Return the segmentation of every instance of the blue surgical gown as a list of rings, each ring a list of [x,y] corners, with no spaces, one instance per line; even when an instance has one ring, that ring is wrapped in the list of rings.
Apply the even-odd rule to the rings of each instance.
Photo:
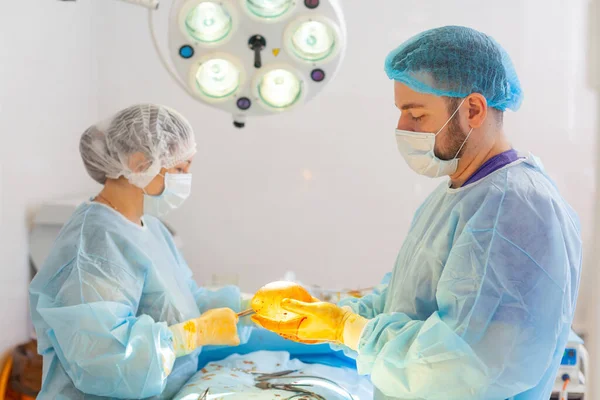
[[[451,190],[445,183],[432,193],[418,210],[400,252],[390,282],[380,290],[362,299],[353,299],[340,302],[370,320],[360,338],[357,359],[358,372],[370,375],[378,391],[375,399],[478,400],[542,400],[549,399],[573,319],[579,285],[582,250],[579,220],[546,174],[537,158],[531,156],[513,163],[466,187]]]
[[[240,312],[240,294],[237,288],[229,287],[213,292],[198,288],[189,269],[174,244],[172,236],[158,219],[148,216],[143,217],[143,226],[136,225],[106,206],[96,203],[87,203],[80,206],[63,228],[47,260],[30,285],[31,314],[38,338],[38,349],[43,358],[43,388],[37,399],[138,399],[143,398],[170,399],[197,370],[200,349],[175,361],[169,326],[194,318],[210,308],[228,307]]]

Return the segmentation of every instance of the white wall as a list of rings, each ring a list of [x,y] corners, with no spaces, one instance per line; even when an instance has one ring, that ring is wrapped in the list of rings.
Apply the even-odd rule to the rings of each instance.
[[[527,94],[522,110],[506,115],[506,130],[519,150],[531,151],[540,156],[564,195],[581,216],[586,244],[590,240],[594,183],[594,98],[585,86],[586,0],[510,0],[499,3],[472,0],[413,2],[394,0],[380,0],[368,2],[344,1],[350,46],[339,77],[314,102],[291,114],[249,121],[245,130],[234,130],[230,117],[187,98],[169,79],[158,63],[145,30],[146,13],[138,8],[110,2],[102,4],[102,15],[111,15],[112,28],[103,31],[100,42],[101,66],[101,115],[137,101],[162,102],[180,110],[193,122],[201,147],[194,168],[194,198],[170,219],[188,244],[184,252],[200,283],[210,282],[213,274],[239,275],[239,283],[249,291],[270,280],[280,278],[286,270],[294,270],[303,282],[339,287],[371,285],[391,269],[415,209],[436,183],[409,172],[395,148],[393,132],[398,114],[393,105],[392,86],[383,73],[382,66],[386,53],[417,31],[448,24],[466,25],[485,31],[501,42],[512,56]],[[165,31],[169,2],[163,2],[158,30]],[[312,173],[312,181],[303,179],[305,169]]]
[[[339,288],[372,285],[391,269],[416,207],[437,183],[411,173],[395,149],[393,130],[398,116],[393,104],[392,84],[384,76],[382,64],[387,52],[411,35],[428,28],[457,23],[486,31],[502,43],[513,57],[526,92],[526,101],[520,112],[506,114],[506,130],[519,150],[531,150],[541,157],[564,194],[581,216],[586,244],[590,243],[594,173],[594,104],[584,82],[585,18],[584,0],[509,0],[499,3],[472,0],[412,2],[398,0],[344,1],[351,45],[338,78],[315,101],[291,114],[249,121],[245,130],[234,130],[230,116],[212,110],[187,97],[169,79],[154,54],[146,27],[146,12],[140,8],[107,0],[63,4],[56,1],[36,0],[36,7],[25,1],[5,2],[0,17],[0,32],[22,32],[24,21],[34,22],[21,36],[0,34],[1,130],[5,143],[0,146],[2,188],[0,316],[16,329],[0,337],[0,349],[23,338],[26,324],[26,243],[25,210],[44,200],[97,188],[85,175],[77,150],[79,133],[92,122],[132,103],[147,101],[168,104],[188,116],[196,130],[201,147],[193,169],[195,186],[192,199],[170,219],[187,244],[184,252],[200,283],[209,283],[213,275],[237,275],[243,289],[252,290],[292,269],[303,282]],[[164,0],[159,17],[166,20],[170,1]],[[304,179],[306,169],[313,179]]]
[[[0,333],[0,354],[10,346],[28,340],[28,308],[27,289],[29,274],[27,256],[27,213],[43,200],[93,189],[82,167],[78,151],[78,138],[84,128],[97,118],[96,61],[93,55],[93,30],[90,4],[82,3],[77,5],[48,0],[29,0],[25,1],[2,1],[0,12],[0,137],[0,317],[3,327]]]

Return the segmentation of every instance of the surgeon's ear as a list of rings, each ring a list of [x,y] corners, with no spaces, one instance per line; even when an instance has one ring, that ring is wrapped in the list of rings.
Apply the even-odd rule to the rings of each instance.
[[[149,167],[149,163],[146,155],[140,152],[136,152],[129,155],[127,162],[129,168],[132,172],[139,173],[143,172]]]
[[[473,93],[467,97],[466,103],[468,107],[468,120],[470,128],[477,129],[481,127],[485,121],[487,117],[488,113],[488,108],[487,101],[484,96],[478,93]]]

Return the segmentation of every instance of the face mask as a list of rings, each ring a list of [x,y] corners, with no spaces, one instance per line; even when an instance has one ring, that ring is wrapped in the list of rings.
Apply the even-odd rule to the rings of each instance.
[[[191,192],[192,175],[190,173],[186,174],[173,174],[167,173],[164,175],[165,187],[161,195],[153,196],[144,193],[144,213],[150,215],[160,218],[182,205],[189,196]]]
[[[411,169],[413,169],[416,173],[433,178],[451,175],[457,171],[459,161],[458,156],[473,130],[473,127],[452,160],[441,160],[435,154],[435,139],[439,134],[455,116],[466,99],[464,99],[459,106],[448,120],[437,133],[411,132],[413,131],[396,130],[396,141],[400,152]]]

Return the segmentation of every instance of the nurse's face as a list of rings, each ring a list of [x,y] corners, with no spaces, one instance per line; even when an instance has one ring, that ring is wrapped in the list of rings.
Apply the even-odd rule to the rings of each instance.
[[[164,181],[164,177],[166,173],[173,174],[185,174],[190,173],[191,164],[192,164],[193,157],[173,167],[168,169],[164,168],[161,169],[160,175],[157,175],[145,189],[146,193],[153,196],[160,195],[164,191],[165,185]]]

